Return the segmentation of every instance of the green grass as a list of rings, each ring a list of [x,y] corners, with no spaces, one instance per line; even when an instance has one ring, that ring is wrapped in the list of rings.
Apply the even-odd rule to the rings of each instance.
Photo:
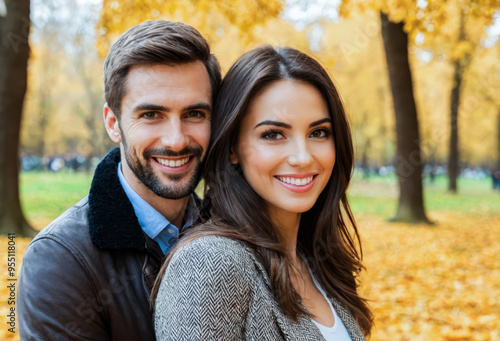
[[[20,187],[21,201],[25,214],[34,227],[43,227],[88,194],[92,178],[92,174],[63,172],[58,173],[42,172],[29,172],[21,174],[20,181]]]
[[[461,214],[487,216],[500,214],[500,192],[492,190],[491,178],[486,178],[481,180],[458,178],[458,194],[453,194],[448,191],[448,180],[446,176],[438,176],[432,184],[428,179],[424,179],[424,199],[425,207],[427,212],[439,211],[452,211]],[[352,209],[354,213],[360,213],[376,215],[387,219],[393,216],[397,209],[397,200],[399,193],[396,177],[392,176],[385,177],[375,176],[363,180],[360,174],[355,174],[349,192],[349,197]]]
[[[21,200],[26,216],[35,227],[42,228],[55,218],[88,194],[93,174],[63,172],[59,173],[39,172],[21,173]],[[424,184],[424,198],[427,211],[431,213],[435,211],[451,211],[469,215],[478,215],[483,216],[500,215],[500,192],[491,190],[491,179],[482,180],[458,179],[459,194],[454,195],[447,192],[447,179],[443,176],[439,176],[432,185],[425,179]],[[386,177],[374,176],[364,180],[359,174],[355,174],[349,192],[349,198],[352,209],[355,214],[361,214],[376,215],[386,220],[396,213],[397,206],[398,188],[395,177]]]

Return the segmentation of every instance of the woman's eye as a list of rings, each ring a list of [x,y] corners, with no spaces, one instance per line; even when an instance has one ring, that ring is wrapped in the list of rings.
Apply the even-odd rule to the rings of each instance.
[[[311,133],[310,136],[314,138],[322,138],[327,137],[329,136],[329,132],[325,130],[321,129],[317,130],[316,130]]]
[[[284,136],[279,132],[274,131],[270,131],[262,134],[262,138],[269,140],[280,140],[284,138]]]

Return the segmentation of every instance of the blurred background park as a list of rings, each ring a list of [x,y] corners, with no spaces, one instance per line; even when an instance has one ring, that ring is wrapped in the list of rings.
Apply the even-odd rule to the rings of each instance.
[[[114,145],[106,134],[102,121],[103,93],[102,64],[111,43],[128,28],[145,20],[158,19],[182,21],[195,27],[208,39],[225,72],[242,53],[264,43],[295,47],[312,54],[326,67],[340,90],[352,125],[356,156],[356,167],[349,192],[349,198],[361,232],[366,270],[360,280],[361,292],[370,300],[376,319],[372,340],[500,340],[500,138],[500,3],[495,0],[366,0],[169,0],[0,0],[0,71],[0,233],[16,233],[18,269],[25,249],[33,235],[87,194],[95,166]],[[0,315],[8,315],[6,282],[7,264],[1,262]],[[7,237],[1,237],[0,259],[7,259]],[[2,324],[0,339],[19,339]]]

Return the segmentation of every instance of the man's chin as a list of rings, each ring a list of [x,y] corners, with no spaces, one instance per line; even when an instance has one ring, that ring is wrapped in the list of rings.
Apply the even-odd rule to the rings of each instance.
[[[162,176],[156,178],[153,185],[150,183],[147,187],[151,190],[157,195],[163,198],[168,199],[181,199],[186,197],[193,193],[199,183],[199,179],[194,179],[195,175],[192,171],[188,173],[178,174],[162,174]]]
[[[192,193],[193,193],[196,186],[193,188],[192,186],[186,185],[185,186],[173,187],[174,186],[162,187],[158,187],[150,188],[153,192],[154,193],[158,196],[165,199],[176,200],[182,199],[187,197]]]

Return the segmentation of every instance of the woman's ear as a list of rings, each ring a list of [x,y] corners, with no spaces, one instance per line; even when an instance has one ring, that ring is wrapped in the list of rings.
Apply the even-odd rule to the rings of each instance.
[[[230,152],[229,159],[230,157],[230,162],[235,165],[239,162],[236,154],[234,150],[234,147],[231,147]]]

